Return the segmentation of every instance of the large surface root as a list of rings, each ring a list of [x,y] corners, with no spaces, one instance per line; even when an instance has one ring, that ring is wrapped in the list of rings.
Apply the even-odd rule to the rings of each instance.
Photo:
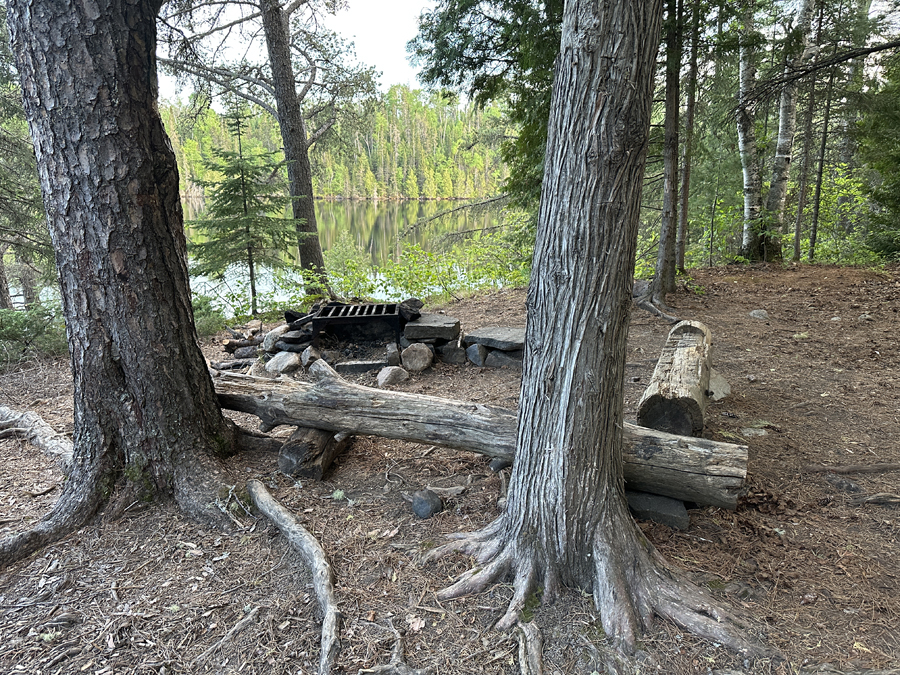
[[[68,473],[73,458],[73,443],[67,436],[56,432],[38,415],[32,411],[19,412],[4,406],[0,406],[0,432],[5,432],[22,437],[56,462],[64,473]]]
[[[684,577],[683,573],[670,566],[640,534],[629,537],[607,536],[598,531],[594,536],[593,554],[594,572],[590,582],[604,632],[622,654],[632,654],[641,634],[651,627],[654,617],[667,619],[698,636],[721,644],[735,651],[751,657],[772,656],[773,652],[754,642],[745,633],[741,622],[706,593]],[[450,586],[439,593],[440,599],[449,599],[482,592],[490,585],[511,575],[514,593],[506,611],[495,626],[502,631],[517,624],[527,600],[543,589],[543,601],[553,599],[562,571],[541,558],[533,548],[527,548],[504,536],[503,516],[484,529],[465,536],[455,536],[455,540],[431,551],[423,559],[428,562],[453,552],[461,552],[474,556],[481,565],[466,572]],[[632,521],[627,527],[636,529]]]
[[[273,522],[296,550],[301,553],[312,574],[314,591],[324,616],[322,624],[321,647],[318,675],[326,675],[331,672],[336,657],[340,649],[339,634],[340,614],[338,610],[333,583],[333,573],[324,551],[314,536],[303,527],[266,489],[260,481],[250,480],[247,484],[247,489],[256,507]]]

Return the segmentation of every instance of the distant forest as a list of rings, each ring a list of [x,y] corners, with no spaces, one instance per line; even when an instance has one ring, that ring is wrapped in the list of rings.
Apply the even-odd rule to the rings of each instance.
[[[315,196],[328,198],[391,199],[439,199],[482,198],[499,193],[508,174],[499,149],[505,133],[502,112],[496,104],[482,108],[404,86],[395,86],[377,100],[362,104],[350,115],[346,115],[310,152]],[[198,111],[191,105],[169,102],[162,104],[162,114],[173,143],[181,173],[182,193],[191,217],[202,209],[203,195],[198,183],[211,179],[204,163],[210,159],[214,148],[236,149],[237,140],[226,126],[225,115],[207,107]],[[259,149],[277,151],[282,146],[277,121],[264,111],[251,111],[242,141],[244,152]]]

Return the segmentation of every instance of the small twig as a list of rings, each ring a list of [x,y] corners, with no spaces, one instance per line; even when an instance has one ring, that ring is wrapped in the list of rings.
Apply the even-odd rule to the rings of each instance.
[[[234,637],[240,631],[253,621],[261,606],[257,606],[252,609],[250,613],[233,626],[223,637],[194,660],[195,664],[209,657],[212,653]]]

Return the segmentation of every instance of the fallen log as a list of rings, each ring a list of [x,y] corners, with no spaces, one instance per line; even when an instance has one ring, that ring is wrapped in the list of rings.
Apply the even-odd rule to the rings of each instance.
[[[224,408],[253,414],[260,418],[263,431],[284,424],[435,444],[479,453],[494,458],[512,459],[516,443],[516,413],[509,409],[365,387],[347,382],[322,361],[316,361],[310,369],[317,382],[305,383],[286,379],[270,380],[236,374],[216,372],[213,378],[220,403]],[[625,424],[624,479],[630,489],[658,494],[696,503],[734,509],[746,475],[747,447],[698,438],[678,436]]]
[[[705,411],[708,405],[708,394],[711,368],[710,363],[711,335],[707,327],[697,321],[682,321],[671,329],[649,384],[638,404],[637,421],[641,426],[680,435],[700,436],[703,432]]]
[[[336,457],[348,447],[351,437],[349,433],[342,432],[338,433],[309,427],[299,427],[281,447],[278,456],[279,470],[291,476],[309,478],[320,481]]]
[[[244,347],[248,347],[261,345],[266,335],[258,334],[250,338],[232,339],[222,341],[222,345],[224,350],[229,353],[233,353],[238,349]]]

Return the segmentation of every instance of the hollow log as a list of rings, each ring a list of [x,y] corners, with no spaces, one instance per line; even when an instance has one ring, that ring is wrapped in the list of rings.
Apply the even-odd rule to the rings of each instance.
[[[706,326],[697,321],[682,321],[671,329],[649,384],[638,405],[637,420],[639,425],[673,434],[699,436],[703,433],[705,412],[708,405],[708,392],[710,385],[710,362],[711,334]]]
[[[316,428],[359,435],[371,435],[438,445],[470,451],[496,458],[513,459],[516,442],[516,412],[505,408],[469,403],[429,396],[387,391],[349,383],[322,361],[316,361],[309,371],[319,379],[313,384],[284,379],[272,380],[216,371],[213,378],[220,403],[224,408],[253,414],[260,418],[263,431],[283,424]],[[669,434],[628,424],[624,425],[624,477],[629,489],[663,495],[699,504],[734,509],[746,477],[747,446]]]
[[[348,447],[351,437],[350,433],[342,432],[338,433],[309,427],[299,427],[281,447],[278,457],[278,466],[281,471],[292,476],[309,478],[320,481],[336,457]]]

